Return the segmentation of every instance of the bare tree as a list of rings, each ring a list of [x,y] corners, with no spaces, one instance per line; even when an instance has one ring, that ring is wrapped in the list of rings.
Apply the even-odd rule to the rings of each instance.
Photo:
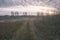
[[[12,10],[11,12],[11,16],[14,16],[14,12]]]

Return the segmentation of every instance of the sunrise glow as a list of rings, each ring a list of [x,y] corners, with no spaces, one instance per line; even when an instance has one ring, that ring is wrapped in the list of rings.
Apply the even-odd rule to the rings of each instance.
[[[2,11],[12,12],[10,11],[12,11],[25,12],[43,12],[44,14],[48,14],[47,13],[51,15],[52,14],[55,12],[52,12],[57,9],[52,7],[48,7],[44,6],[46,7],[42,6],[23,6],[25,7],[21,6],[16,6],[14,7],[2,8],[1,7]],[[51,11],[52,9],[53,11]]]

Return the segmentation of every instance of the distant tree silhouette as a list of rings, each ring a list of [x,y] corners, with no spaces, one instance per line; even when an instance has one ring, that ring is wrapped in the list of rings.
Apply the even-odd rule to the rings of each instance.
[[[23,12],[23,15],[26,16],[27,16],[27,12]]]
[[[11,16],[14,16],[14,12],[12,10],[11,12]]]
[[[37,16],[40,16],[40,12],[37,12]]]
[[[19,16],[19,14],[16,10],[15,15],[15,16]]]

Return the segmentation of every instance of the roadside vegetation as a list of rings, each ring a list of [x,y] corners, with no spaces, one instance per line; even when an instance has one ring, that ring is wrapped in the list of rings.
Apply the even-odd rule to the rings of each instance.
[[[36,20],[21,20],[21,21],[16,21],[16,22],[0,22],[0,40],[59,40],[60,39],[60,15],[54,15],[54,16],[44,16],[44,17],[42,17],[42,19],[38,18]],[[18,36],[17,35],[18,35]],[[17,36],[17,37],[16,36]]]

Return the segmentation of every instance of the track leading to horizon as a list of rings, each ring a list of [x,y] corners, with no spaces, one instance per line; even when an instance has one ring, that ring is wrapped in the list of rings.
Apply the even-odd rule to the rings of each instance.
[[[57,30],[58,26],[58,24],[57,26],[58,22],[55,26],[55,24],[52,20],[50,23],[50,20],[46,19],[42,20],[37,18],[38,19],[31,19],[27,18],[29,19],[23,20],[12,22],[0,22],[0,40],[59,40],[58,29]],[[52,24],[51,25],[51,23],[52,23]],[[1,30],[2,30],[2,31],[1,32]]]
[[[15,36],[10,40],[38,40],[39,38],[37,36],[36,32],[37,30],[34,24],[34,20],[26,20],[21,27],[17,30]]]

